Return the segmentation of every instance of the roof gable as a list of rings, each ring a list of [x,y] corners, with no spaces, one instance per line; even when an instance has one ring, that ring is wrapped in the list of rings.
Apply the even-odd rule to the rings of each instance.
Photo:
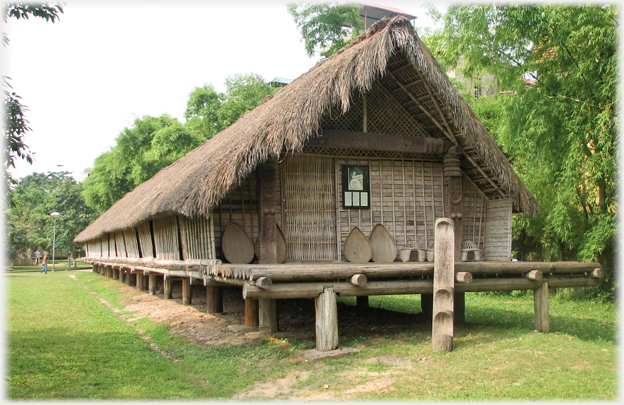
[[[447,138],[465,148],[463,168],[479,184],[489,184],[488,192],[511,197],[517,208],[532,215],[539,208],[535,199],[518,177],[501,151],[473,112],[455,90],[431,53],[416,35],[409,21],[403,17],[380,20],[348,46],[318,64],[230,126],[127,194],[74,239],[78,242],[94,239],[106,233],[135,226],[151,218],[175,214],[191,217],[205,215],[236,185],[260,164],[270,158],[278,158],[284,154],[301,152],[309,138],[319,135],[326,114],[356,115],[357,109],[351,111],[363,94],[373,91],[385,95],[389,103],[400,106],[404,116],[411,116],[412,127],[423,129],[432,137]]]

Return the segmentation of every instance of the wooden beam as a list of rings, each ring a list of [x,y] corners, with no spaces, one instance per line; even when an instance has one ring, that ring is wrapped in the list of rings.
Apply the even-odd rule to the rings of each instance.
[[[324,130],[321,136],[316,138],[311,138],[307,143],[312,146],[323,146],[342,149],[351,149],[371,151],[385,151],[407,153],[414,153],[430,155],[443,155],[452,144],[448,140],[430,137],[410,136],[377,133],[336,130]]]
[[[156,277],[158,277],[154,274],[150,274],[148,277],[148,288],[149,294],[154,295],[156,294]]]
[[[595,269],[600,267],[600,263],[563,262],[521,262],[517,261],[503,262],[489,262],[463,262],[454,264],[456,271],[470,271],[473,275],[480,274],[522,274],[527,273],[533,270],[540,270],[544,275],[551,274],[568,274],[591,273]]]

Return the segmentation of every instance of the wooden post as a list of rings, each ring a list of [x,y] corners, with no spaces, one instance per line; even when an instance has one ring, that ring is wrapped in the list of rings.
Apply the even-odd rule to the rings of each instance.
[[[207,285],[206,288],[206,297],[207,313],[211,314],[214,313],[223,313],[223,303],[222,288],[217,286]]]
[[[135,273],[136,277],[136,288],[140,291],[144,289],[143,284],[143,278],[141,273]]]
[[[258,299],[245,299],[245,326],[258,326],[259,324]]]
[[[164,277],[164,298],[166,299],[170,299],[172,298],[172,294],[173,280],[169,277]]]
[[[119,282],[124,282],[124,272],[120,267],[118,270]]]
[[[259,299],[259,327],[260,331],[272,333],[278,331],[278,315],[276,306],[277,301],[274,299]]]
[[[129,271],[127,271],[126,274],[126,285],[131,286],[136,286],[136,274],[132,273]]]
[[[457,324],[465,323],[465,292],[454,292],[454,323]]]
[[[463,179],[460,164],[460,159],[464,149],[460,146],[451,146],[444,157],[443,196],[445,217],[453,219],[454,231],[454,258],[455,262],[461,262],[461,247],[463,240],[463,228],[462,224],[463,210]],[[453,295],[462,304],[455,306],[454,316],[459,323],[465,320],[465,292],[458,292]]]
[[[543,332],[548,333],[549,331],[549,302],[548,304],[549,284],[547,280],[541,284],[541,286],[534,290],[534,301],[535,323],[536,330],[539,332]]]
[[[427,316],[431,319],[433,312],[433,294],[421,294],[421,311]]]
[[[191,289],[190,278],[183,278],[182,281],[182,295],[183,305],[191,305],[192,303],[192,293]]]
[[[277,224],[276,220],[277,208],[277,164],[274,160],[270,160],[258,167],[258,175],[260,194],[259,208],[260,234],[258,242],[258,251],[260,256],[258,262],[262,264],[272,264],[277,263]],[[259,303],[256,301],[259,312],[258,317],[258,323],[261,331],[272,332],[278,332],[278,318],[276,301],[273,299],[260,299]],[[260,285],[270,286],[270,279],[262,281],[259,278]]]
[[[439,218],[435,224],[435,246],[434,269],[433,292],[433,306],[432,339],[433,350],[440,351],[452,351],[453,345],[454,291],[454,283],[455,279],[454,264],[454,249],[455,245],[454,240],[454,226],[453,221],[447,218]]]
[[[156,293],[156,275],[154,274],[149,274],[148,279],[148,290],[150,295],[155,295]]]
[[[356,306],[359,307],[369,307],[369,297],[367,296],[357,296],[356,299]]]
[[[316,349],[319,351],[329,351],[338,348],[338,326],[337,311],[336,296],[333,288],[327,288],[315,299],[316,321]]]

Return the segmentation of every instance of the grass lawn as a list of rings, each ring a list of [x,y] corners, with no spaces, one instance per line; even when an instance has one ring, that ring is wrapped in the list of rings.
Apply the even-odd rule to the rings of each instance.
[[[389,328],[367,337],[341,338],[341,346],[359,348],[361,353],[346,358],[309,363],[294,357],[295,349],[314,347],[312,341],[281,342],[270,338],[253,345],[206,348],[193,345],[169,333],[167,326],[144,319],[129,323],[124,318],[122,299],[127,293],[115,288],[115,282],[93,272],[64,271],[51,273],[5,273],[8,336],[7,393],[9,399],[184,399],[371,400],[613,400],[617,398],[616,308],[613,303],[563,300],[556,295],[550,300],[551,334],[533,333],[533,296],[466,294],[466,324],[456,326],[453,353],[440,353],[431,351],[431,332],[395,333]],[[370,297],[370,305],[408,312],[419,312],[419,296]],[[346,297],[341,302],[356,304],[354,297]],[[97,298],[105,299],[114,309],[104,306]]]

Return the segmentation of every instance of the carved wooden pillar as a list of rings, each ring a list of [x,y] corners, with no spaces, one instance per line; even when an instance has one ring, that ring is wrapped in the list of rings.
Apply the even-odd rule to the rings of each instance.
[[[433,298],[432,341],[433,350],[452,351],[454,330],[453,324],[454,312],[454,284],[455,280],[454,259],[453,222],[446,218],[439,218],[435,224],[435,252],[434,265]]]
[[[454,258],[455,262],[461,262],[461,247],[463,240],[463,227],[462,223],[463,211],[463,180],[460,165],[460,159],[463,149],[461,146],[451,146],[444,157],[444,165],[443,196],[445,217],[453,219],[454,225],[455,250]],[[456,323],[463,323],[465,320],[465,293],[459,292],[454,296],[455,308],[454,318]]]
[[[258,167],[258,185],[260,192],[259,206],[260,230],[260,234],[258,243],[259,263],[266,264],[277,263],[277,223],[276,219],[277,209],[277,175],[278,165],[274,160],[270,160]],[[259,325],[261,330],[268,332],[276,332],[278,328],[277,306],[275,300],[269,299],[261,299],[258,306],[259,312]]]

